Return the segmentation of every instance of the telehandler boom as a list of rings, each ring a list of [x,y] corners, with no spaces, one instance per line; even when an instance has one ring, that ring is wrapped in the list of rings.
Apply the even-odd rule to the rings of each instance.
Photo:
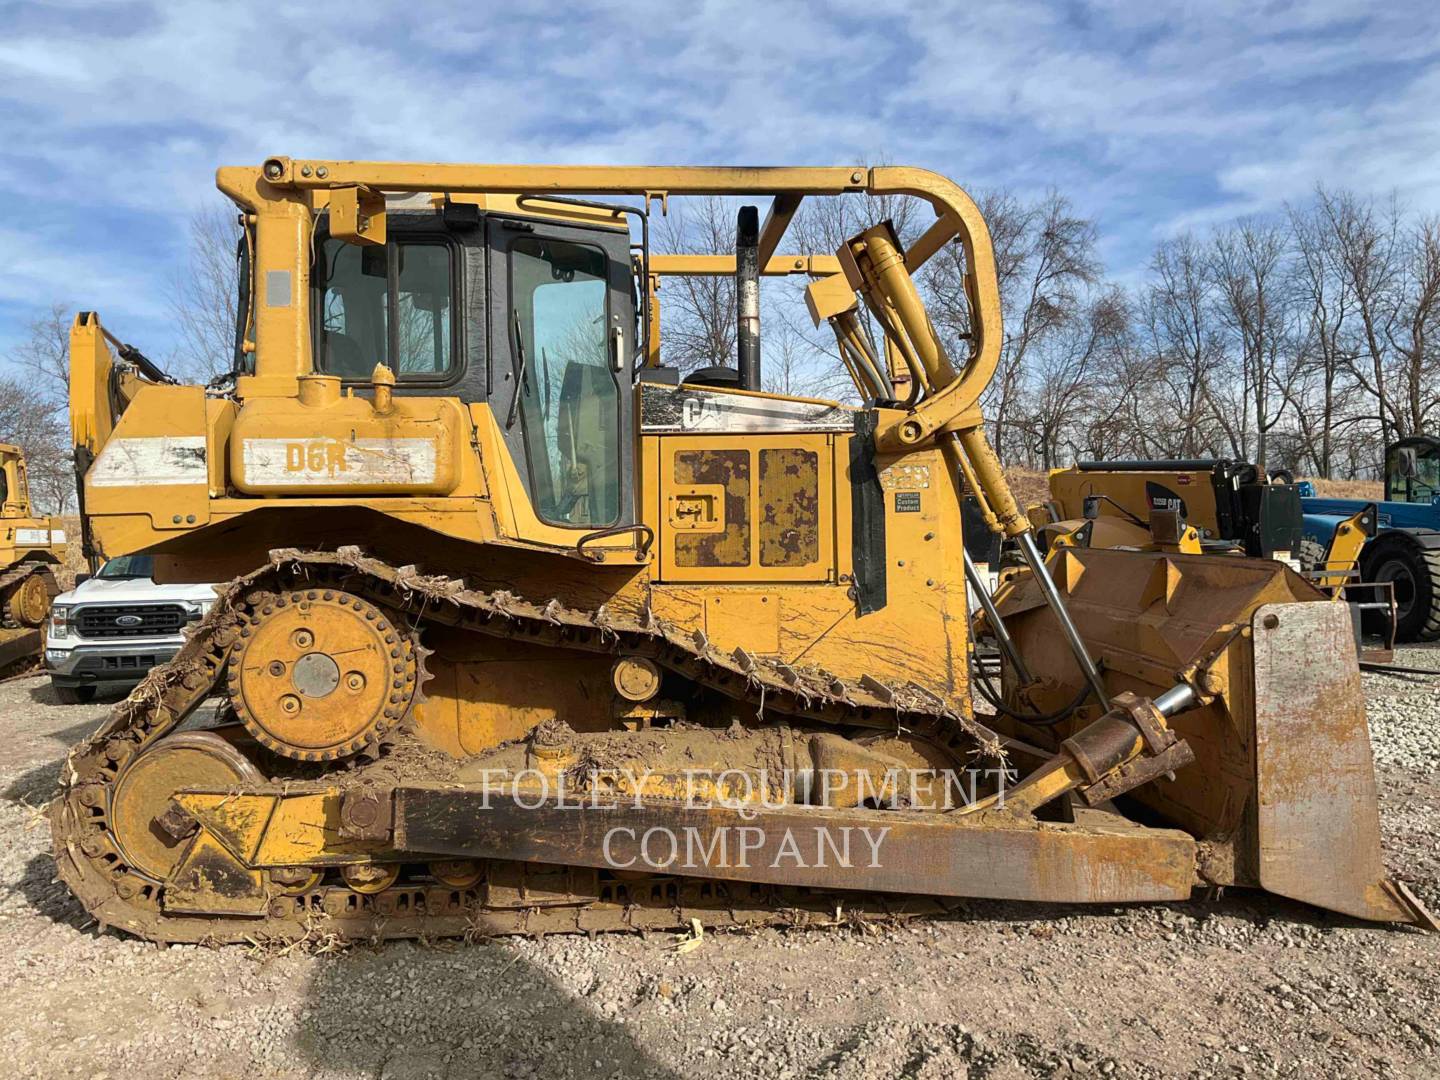
[[[231,581],[174,662],[156,671],[71,758],[52,817],[59,874],[100,922],[163,941],[302,937],[320,921],[341,936],[383,937],[732,924],[933,910],[960,896],[1092,903],[1184,899],[1197,887],[1252,885],[1373,921],[1428,922],[1422,906],[1382,868],[1373,770],[1349,623],[1316,589],[1275,561],[1073,549],[1043,560],[984,437],[979,401],[1000,356],[1001,322],[991,239],[972,199],[946,178],[911,168],[645,168],[367,163],[280,158],[217,173],[245,230],[235,377],[217,388],[160,384],[110,352],[96,314],[76,318],[72,401],[89,555],[152,552],[160,580]],[[859,405],[763,392],[758,293],[763,276],[803,274],[812,315],[831,326]],[[1028,565],[995,599],[1008,650],[993,724],[974,714],[960,492],[968,486]],[[661,363],[661,282],[685,274],[736,274],[738,365],[682,376]],[[782,238],[804,198],[914,196],[934,210],[934,222],[906,247],[888,222],[866,228],[835,251],[786,253]],[[651,253],[649,214],[692,194],[770,202],[739,210],[736,256]],[[963,247],[970,333],[954,356],[931,325],[913,275],[950,242]],[[196,709],[214,695],[216,718],[200,725]]]

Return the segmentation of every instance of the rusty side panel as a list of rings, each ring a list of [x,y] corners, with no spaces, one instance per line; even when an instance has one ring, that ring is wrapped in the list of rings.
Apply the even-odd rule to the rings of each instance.
[[[818,454],[813,451],[791,448],[761,450],[759,456],[759,521],[760,565],[765,566],[803,567],[819,561],[820,529]]]
[[[675,565],[683,567],[743,567],[750,563],[751,533],[750,492],[750,451],[740,450],[679,450],[674,454],[675,483],[721,485],[725,491],[725,528],[720,532],[700,534],[679,534],[675,536]]]

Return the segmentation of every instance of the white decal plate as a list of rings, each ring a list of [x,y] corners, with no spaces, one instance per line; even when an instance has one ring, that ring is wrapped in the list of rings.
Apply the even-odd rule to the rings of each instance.
[[[49,546],[53,544],[66,544],[66,536],[64,530],[32,529],[17,529],[15,539],[16,546]]]
[[[409,487],[435,483],[437,471],[436,445],[432,440],[420,438],[338,440],[329,438],[297,439],[275,438],[243,439],[242,456],[245,483],[248,488],[347,485],[371,486],[392,485]]]
[[[920,463],[895,463],[884,469],[879,476],[882,489],[889,491],[910,491],[928,489],[930,485],[930,469],[928,464]]]
[[[644,433],[710,434],[715,433],[794,433],[849,432],[854,430],[856,410],[828,402],[789,399],[710,391],[688,386],[672,388],[652,384],[644,387],[641,399],[641,426]]]
[[[113,438],[105,444],[86,477],[92,487],[119,487],[169,485],[208,484],[207,445],[205,435]]]

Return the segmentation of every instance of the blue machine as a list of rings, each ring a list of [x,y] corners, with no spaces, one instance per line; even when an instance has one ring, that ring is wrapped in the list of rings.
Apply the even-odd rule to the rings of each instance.
[[[1396,605],[1396,638],[1401,641],[1426,641],[1440,639],[1440,439],[1429,436],[1413,436],[1397,441],[1386,448],[1384,500],[1378,504],[1378,531],[1361,552],[1360,575],[1365,582],[1390,582]],[[1316,498],[1309,483],[1299,484],[1306,541],[1326,548],[1338,524],[1368,505],[1364,500]]]

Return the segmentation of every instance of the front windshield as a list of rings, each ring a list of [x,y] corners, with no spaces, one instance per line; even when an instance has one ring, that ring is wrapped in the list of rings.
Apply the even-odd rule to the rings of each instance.
[[[148,555],[128,555],[114,558],[106,562],[96,576],[102,579],[120,579],[151,578],[153,574],[153,557]]]

